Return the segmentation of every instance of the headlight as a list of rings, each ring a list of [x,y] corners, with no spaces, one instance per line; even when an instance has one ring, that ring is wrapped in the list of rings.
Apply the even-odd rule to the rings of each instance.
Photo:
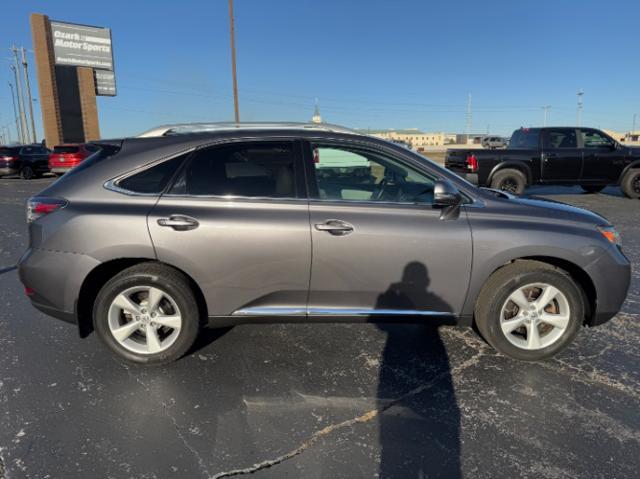
[[[597,228],[604,237],[611,243],[616,245],[621,246],[621,238],[619,232],[612,226],[598,226]]]

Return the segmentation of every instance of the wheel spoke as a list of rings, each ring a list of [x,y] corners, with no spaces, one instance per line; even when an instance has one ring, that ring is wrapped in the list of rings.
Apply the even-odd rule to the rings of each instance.
[[[159,289],[152,287],[150,287],[148,291],[147,308],[149,312],[156,312],[160,302],[164,295],[164,293]]]
[[[148,324],[145,329],[146,333],[147,346],[150,353],[154,353],[158,352],[162,349],[159,337],[156,328]]]
[[[538,317],[542,323],[548,324],[561,329],[565,329],[569,323],[570,317],[568,314],[553,314],[544,312]]]
[[[123,341],[131,336],[140,326],[140,322],[136,320],[133,320],[118,328],[111,331],[115,339],[119,341]]]
[[[509,298],[514,303],[521,309],[526,309],[530,304],[527,298],[522,289],[518,289],[513,292]]]
[[[512,319],[506,320],[501,322],[501,327],[504,334],[509,334],[518,328],[524,325],[526,320],[525,318],[518,316]]]
[[[181,316],[177,315],[173,315],[171,316],[158,316],[153,319],[154,322],[162,326],[165,326],[174,329],[180,329],[182,321]]]
[[[559,294],[559,290],[553,286],[547,285],[541,294],[535,302],[536,306],[538,310],[542,310]]]
[[[527,347],[530,349],[536,349],[540,348],[540,338],[539,333],[538,326],[535,322],[526,324],[527,336]]]
[[[140,315],[140,306],[132,301],[129,297],[123,294],[120,294],[114,299],[113,304],[120,308],[126,312],[135,315]]]

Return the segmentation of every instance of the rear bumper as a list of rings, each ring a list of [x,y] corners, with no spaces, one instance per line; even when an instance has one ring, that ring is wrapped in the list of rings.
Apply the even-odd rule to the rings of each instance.
[[[3,167],[1,168],[0,169],[0,176],[9,175],[13,175],[18,174],[18,170],[17,168]]]
[[[49,168],[50,172],[54,173],[55,174],[63,174],[67,172],[73,168],[73,166],[62,167],[56,166],[55,167],[51,167]]]
[[[476,173],[460,172],[462,171],[451,170],[459,176],[471,183],[475,185],[478,185],[479,180],[478,178],[478,174]]]
[[[629,261],[623,253],[616,247],[609,250],[609,254],[603,254],[595,261],[585,268],[585,270],[594,283],[597,298],[596,309],[592,316],[591,321],[587,324],[594,326],[602,324],[608,321],[618,313],[626,299],[631,279],[631,266]]]
[[[100,263],[95,259],[85,255],[79,254],[30,248],[23,256],[18,265],[19,278],[23,285],[33,290],[34,294],[30,298],[34,307],[51,316],[70,322],[77,322],[77,314],[76,307],[78,296],[85,278]]]

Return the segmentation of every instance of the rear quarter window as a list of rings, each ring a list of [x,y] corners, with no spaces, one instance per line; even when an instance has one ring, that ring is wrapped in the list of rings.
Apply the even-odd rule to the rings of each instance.
[[[164,191],[173,176],[184,160],[189,155],[181,155],[175,158],[170,159],[120,180],[116,184],[117,187],[132,193],[145,194],[158,194]]]

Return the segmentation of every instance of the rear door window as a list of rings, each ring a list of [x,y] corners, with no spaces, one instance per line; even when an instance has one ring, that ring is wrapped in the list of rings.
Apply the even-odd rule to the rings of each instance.
[[[577,140],[576,131],[573,129],[559,129],[555,130],[547,130],[545,135],[544,142],[545,148],[550,149],[577,148]]]
[[[183,194],[199,196],[265,197],[270,198],[297,198],[296,171],[297,165],[293,142],[260,142],[242,143],[206,148],[195,153],[171,190],[171,194]]]

